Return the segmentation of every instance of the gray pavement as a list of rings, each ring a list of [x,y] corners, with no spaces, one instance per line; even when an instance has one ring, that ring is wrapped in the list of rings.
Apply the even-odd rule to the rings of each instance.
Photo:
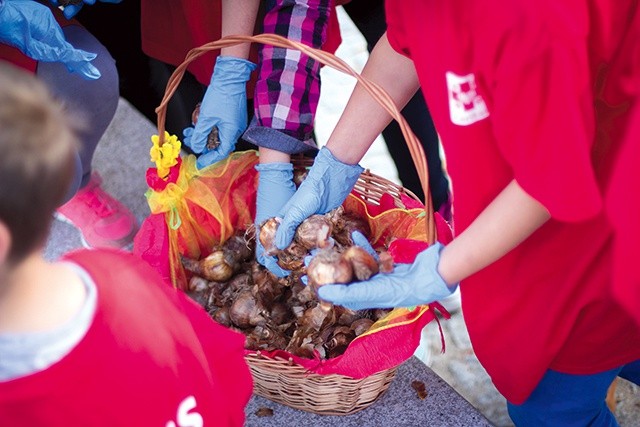
[[[93,162],[93,168],[102,176],[104,189],[126,205],[135,215],[140,223],[151,214],[144,194],[148,188],[145,179],[145,173],[148,168],[153,166],[150,160],[151,136],[157,133],[155,126],[125,100],[121,99],[114,118],[97,147]],[[62,254],[72,249],[82,247],[80,236],[77,230],[69,224],[56,220],[53,224],[50,237],[45,248],[45,256],[49,259],[56,259]]]

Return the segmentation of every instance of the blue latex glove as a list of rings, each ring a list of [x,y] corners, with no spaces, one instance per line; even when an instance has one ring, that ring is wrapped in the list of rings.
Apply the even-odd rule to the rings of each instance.
[[[441,250],[445,247],[439,243],[435,243],[419,254],[412,264],[396,264],[392,273],[380,273],[366,281],[353,283],[346,285],[323,285],[318,290],[318,296],[324,300],[355,310],[371,308],[384,308],[411,307],[426,304],[440,300],[452,294],[459,285],[448,286],[437,271]]]
[[[296,191],[296,187],[293,181],[293,165],[290,163],[267,163],[255,165],[255,168],[259,174],[256,204],[256,214],[255,223],[257,228],[264,221],[277,215],[281,208],[286,204]],[[257,238],[256,240],[256,258],[259,263],[267,268],[275,275],[279,277],[286,277],[290,272],[281,268],[277,263],[277,258],[274,256],[264,256],[264,249]]]
[[[197,161],[197,167],[202,168],[226,158],[234,150],[237,140],[247,126],[247,106],[246,83],[249,79],[251,73],[257,66],[251,62],[240,58],[219,56],[216,61],[213,76],[202,101],[196,126],[184,129],[184,142],[195,154],[201,154]],[[220,144],[216,149],[210,150],[206,148],[207,138],[211,130],[214,126],[218,127]]]
[[[89,62],[96,58],[96,54],[75,48],[65,40],[62,30],[48,7],[31,0],[0,0],[0,42],[16,47],[27,56],[35,60],[45,62],[62,62],[70,72],[76,72],[86,79],[92,80],[99,78],[101,73]]]
[[[371,245],[369,241],[361,232],[356,230],[351,233],[351,239],[355,245],[359,246],[366,250],[369,254],[373,256],[376,261],[380,260],[379,259],[379,255]]]
[[[343,163],[334,157],[328,148],[322,147],[315,159],[314,164],[310,169],[308,175],[295,194],[277,215],[283,219],[276,233],[275,244],[280,250],[286,248],[291,242],[300,223],[310,216],[316,214],[324,214],[341,205],[352,189],[363,170],[359,165],[351,165]]]
[[[84,4],[91,5],[95,4],[97,0],[83,0],[77,4],[70,4],[63,7],[63,15],[68,19],[73,18],[80,10]],[[123,0],[99,0],[100,2],[107,3],[119,3]],[[54,6],[59,7],[61,2],[58,0],[49,0]]]

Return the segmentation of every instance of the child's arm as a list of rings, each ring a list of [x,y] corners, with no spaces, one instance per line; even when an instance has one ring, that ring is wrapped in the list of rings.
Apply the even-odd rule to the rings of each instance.
[[[369,281],[345,285],[326,285],[319,289],[320,298],[355,309],[379,307],[396,307],[430,303],[445,297],[453,291],[459,281],[496,261],[524,240],[549,219],[550,215],[544,206],[524,192],[517,182],[512,181],[465,231],[446,247],[433,245],[417,257],[413,264],[404,265],[389,274],[376,275]],[[362,90],[357,87],[327,145],[334,157],[333,163],[346,165],[357,163],[362,157],[375,137],[389,121],[389,115]],[[344,174],[322,174],[323,186],[305,185],[314,174],[315,164],[305,181],[284,209],[286,213],[276,236],[276,244],[280,249],[291,239],[296,225],[307,217],[328,207],[327,200],[341,203],[350,190],[345,183]],[[362,75],[386,88],[397,106],[403,106],[419,85],[412,62],[394,52],[384,36],[377,45]],[[337,166],[326,169],[338,170]],[[316,200],[320,203],[309,203]]]
[[[230,35],[253,35],[259,6],[259,0],[222,0],[222,18],[221,33],[222,37]],[[221,56],[230,56],[239,58],[248,59],[250,48],[250,43],[243,43],[234,46],[226,47],[221,49]]]
[[[15,47],[27,56],[37,61],[44,62],[59,62],[65,65],[69,72],[76,73],[88,80],[97,80],[101,76],[100,71],[91,64],[97,54],[76,48],[66,41],[64,33],[55,18],[50,8],[36,2],[5,2],[0,2],[0,42]]]
[[[524,240],[549,218],[549,213],[542,205],[522,190],[516,181],[512,181],[471,225],[442,251],[439,270],[446,282],[453,284],[497,260]],[[363,156],[371,143],[392,118],[365,90],[358,86],[351,97],[343,115],[326,145],[335,157],[346,163],[357,163]],[[386,89],[398,106],[404,105],[417,89],[419,84],[412,61],[394,51],[384,35],[376,46],[362,74],[366,78],[377,83]]]
[[[222,53],[217,57],[212,77],[201,104],[197,123],[183,131],[185,145],[191,148],[194,153],[198,154],[197,167],[202,168],[227,158],[234,149],[238,139],[247,126],[247,106],[246,83],[257,66],[248,60],[250,44],[244,43],[220,49]],[[233,35],[253,35],[259,0],[224,0],[222,4],[222,36]],[[217,127],[219,143],[217,147],[208,146],[209,136],[215,127]]]
[[[443,249],[438,267],[438,271],[447,284],[456,283],[496,261],[523,241],[550,218],[548,210],[536,200],[530,196],[513,180],[487,207],[471,224],[467,229],[459,235]]]
[[[257,227],[266,219],[277,215],[297,189],[293,181],[293,171],[290,161],[290,154],[315,150],[316,144],[313,139],[313,129],[320,91],[320,63],[293,49],[267,45],[262,48],[254,99],[254,118],[242,138],[259,147],[259,179],[257,197],[255,223]],[[265,33],[273,33],[315,48],[322,48],[326,42],[330,14],[336,13],[331,0],[275,0],[267,3],[263,24]],[[257,261],[279,277],[290,273],[279,268],[273,256],[264,256],[261,242],[256,242]]]
[[[286,155],[314,150],[316,145],[313,139],[313,127],[320,94],[320,63],[295,49],[273,46],[265,43],[261,51],[258,77],[256,83],[254,101],[254,119],[243,136],[245,140],[259,147],[261,156],[264,154],[274,161],[289,161]],[[267,2],[263,24],[263,32],[272,33],[314,48],[322,48],[326,41],[331,13],[335,13],[332,0],[276,0]],[[285,156],[280,156],[268,150],[282,152]]]
[[[391,116],[359,83],[354,90],[342,115],[328,141],[327,146],[336,157],[344,163],[355,164],[359,162],[375,139],[391,121]],[[396,52],[390,45],[385,33],[378,42],[372,52],[362,72],[363,77],[382,86],[392,98],[396,106],[401,110],[419,88],[419,81],[412,61]]]

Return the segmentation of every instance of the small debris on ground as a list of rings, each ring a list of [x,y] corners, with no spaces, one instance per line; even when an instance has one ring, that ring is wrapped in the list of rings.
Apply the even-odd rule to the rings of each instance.
[[[425,383],[421,381],[414,380],[411,384],[412,388],[416,391],[418,397],[422,400],[423,400],[427,397],[428,393],[427,394]]]
[[[259,417],[266,417],[273,416],[274,412],[273,413],[273,409],[266,407],[261,407],[256,411],[255,415]]]

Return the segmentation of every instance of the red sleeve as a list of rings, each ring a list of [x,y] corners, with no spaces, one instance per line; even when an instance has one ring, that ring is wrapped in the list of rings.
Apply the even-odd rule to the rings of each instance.
[[[14,47],[4,44],[0,43],[0,61],[5,61],[13,64],[19,67],[32,73],[35,73],[37,66],[37,61],[30,58],[25,55],[18,49]]]
[[[408,43],[405,42],[406,38],[405,25],[403,25],[403,20],[404,18],[401,11],[406,9],[401,7],[399,8],[393,6],[394,1],[385,1],[385,9],[387,25],[387,38],[392,48],[399,53],[410,58],[410,52],[408,47]]]
[[[203,2],[204,1],[189,2],[182,0],[141,0],[141,26],[142,48],[145,54],[160,61],[177,66],[183,62],[188,51],[203,44],[221,39],[221,5],[219,0]],[[215,60],[219,53],[219,49],[204,54],[190,63],[188,69],[198,80],[202,85],[208,85],[211,77]]]
[[[337,18],[337,12],[335,9],[336,5],[332,5],[328,24],[326,41],[322,47],[322,50],[334,54],[342,42],[341,33],[339,22]],[[340,4],[339,0],[336,3]]]
[[[493,80],[484,82],[489,89],[493,129],[500,151],[512,168],[515,178],[525,191],[545,206],[554,218],[564,221],[580,221],[595,215],[601,208],[600,192],[591,161],[591,153],[596,127],[587,53],[584,39],[578,34],[553,34],[550,28],[526,26],[524,22],[539,22],[528,17],[520,22],[516,20],[512,29],[498,33],[495,40],[488,38],[487,43],[495,44],[494,51],[499,53],[483,65],[487,71],[484,75]]]

